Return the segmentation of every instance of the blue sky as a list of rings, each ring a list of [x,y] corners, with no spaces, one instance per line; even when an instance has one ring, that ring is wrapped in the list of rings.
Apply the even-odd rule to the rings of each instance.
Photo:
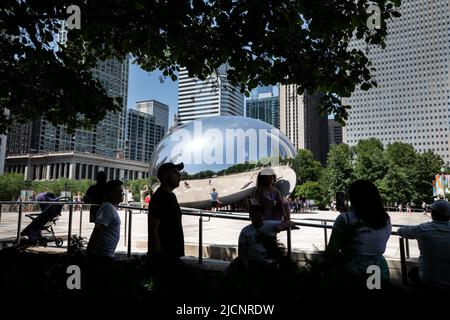
[[[136,64],[130,63],[128,93],[128,108],[133,107],[136,101],[152,99],[157,100],[168,105],[169,105],[169,126],[172,126],[174,114],[177,112],[178,106],[177,98],[178,92],[178,81],[173,82],[170,78],[166,78],[162,84],[160,81],[160,76],[162,76],[162,72],[156,71],[150,73],[143,70],[138,66]],[[274,91],[278,94],[278,90]],[[333,118],[331,115],[329,118]]]
[[[133,107],[136,101],[152,99],[157,100],[168,105],[169,105],[169,125],[171,126],[173,122],[173,118],[178,108],[177,104],[178,82],[174,82],[170,78],[166,78],[162,84],[159,78],[163,73],[159,71],[156,71],[149,73],[143,70],[137,65],[130,63],[128,91],[128,108]]]

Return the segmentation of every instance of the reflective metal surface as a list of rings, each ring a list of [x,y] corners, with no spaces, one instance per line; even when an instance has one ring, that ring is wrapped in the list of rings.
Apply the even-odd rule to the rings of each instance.
[[[271,125],[255,119],[237,116],[216,116],[193,121],[180,126],[168,134],[157,146],[150,161],[150,174],[156,176],[156,170],[163,162],[184,162],[185,166],[183,180],[212,178],[247,171],[263,165],[277,166],[284,159],[295,157],[296,151],[292,144],[285,135]]]

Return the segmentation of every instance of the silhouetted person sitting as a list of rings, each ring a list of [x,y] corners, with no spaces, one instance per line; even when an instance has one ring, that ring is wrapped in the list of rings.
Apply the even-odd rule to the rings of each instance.
[[[285,208],[282,197],[280,193],[275,187],[276,176],[275,171],[271,168],[263,168],[259,173],[257,177],[257,183],[255,193],[255,202],[263,207],[264,220],[288,220],[289,214],[288,212],[285,212]]]
[[[242,268],[246,270],[263,271],[260,269],[271,269],[275,268],[274,262],[277,262],[284,254],[283,250],[278,247],[277,234],[278,233],[289,228],[298,229],[292,221],[280,222],[282,221],[263,220],[264,214],[264,208],[260,205],[252,205],[249,209],[249,216],[252,223],[242,229],[239,236],[238,257],[233,263],[232,268]]]
[[[417,283],[421,283],[428,287],[435,289],[450,290],[450,202],[443,200],[439,200],[430,205],[432,221],[415,226],[399,228],[397,232],[401,236],[410,239],[417,239],[420,252],[418,264],[418,268],[413,268],[409,273],[411,280]]]
[[[349,195],[352,208],[352,212],[342,212],[335,220],[329,244],[327,248],[328,252],[332,251],[342,253],[343,257],[342,265],[336,266],[342,268],[340,277],[343,281],[347,281],[353,285],[359,285],[364,284],[367,277],[367,267],[371,265],[376,265],[380,268],[382,285],[389,283],[389,271],[387,263],[383,256],[385,251],[387,242],[390,236],[392,227],[389,215],[385,210],[378,189],[372,182],[365,180],[357,180],[351,184],[349,191]]]
[[[180,172],[184,167],[183,163],[178,164],[168,163],[164,163],[158,168],[157,175],[160,182],[160,186],[154,193],[149,206],[148,222],[149,244],[148,250],[154,264],[158,268],[162,267],[161,271],[167,271],[170,269],[181,266],[180,257],[184,256],[184,237],[182,223],[182,213],[176,197],[172,191],[179,186],[181,174]]]
[[[106,177],[106,173],[103,171],[98,171],[96,177],[96,184],[89,187],[84,198],[84,203],[94,204],[98,204],[90,207],[90,217],[89,221],[94,224],[96,220],[96,215],[99,209],[101,204],[105,201],[105,192],[104,190],[107,178]]]

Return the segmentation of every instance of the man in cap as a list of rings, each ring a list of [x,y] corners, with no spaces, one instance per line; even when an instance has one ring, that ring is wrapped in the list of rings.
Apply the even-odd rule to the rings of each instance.
[[[184,239],[182,223],[182,213],[176,197],[172,191],[179,186],[181,174],[180,172],[184,167],[183,163],[176,164],[170,163],[164,163],[158,168],[157,175],[160,182],[160,186],[155,192],[149,205],[148,224],[149,242],[148,253],[155,259],[154,261],[158,266],[170,269],[179,266],[180,262],[179,258],[184,255]]]
[[[439,200],[430,205],[432,221],[415,226],[398,228],[399,235],[408,239],[417,239],[420,252],[418,269],[412,269],[409,274],[411,279],[422,283],[426,286],[436,289],[450,290],[450,202],[443,200]]]

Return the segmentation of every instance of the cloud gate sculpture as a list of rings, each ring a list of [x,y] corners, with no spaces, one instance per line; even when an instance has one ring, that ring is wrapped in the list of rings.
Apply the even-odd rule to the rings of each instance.
[[[296,176],[293,170],[286,165],[286,159],[295,158],[296,150],[286,136],[273,126],[255,119],[237,116],[217,116],[192,121],[177,127],[166,135],[156,148],[150,162],[150,174],[156,176],[157,169],[162,163],[169,162],[177,163],[183,162],[185,166],[179,187],[174,190],[181,206],[204,209],[210,207],[210,191],[215,188],[223,205],[232,204],[252,195],[256,186],[256,178],[261,166],[271,166],[277,174],[277,182],[283,185],[285,193],[291,192],[295,185]]]

